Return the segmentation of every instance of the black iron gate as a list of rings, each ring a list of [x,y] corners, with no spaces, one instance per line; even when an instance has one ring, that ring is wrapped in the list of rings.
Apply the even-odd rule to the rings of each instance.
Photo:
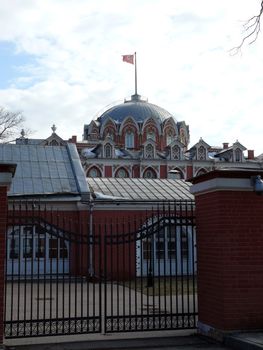
[[[196,266],[195,229],[194,202],[188,201],[180,201],[154,209],[140,220],[139,230],[137,230],[138,222],[126,221],[111,224],[111,232],[105,236],[104,254],[105,258],[105,273],[106,277],[104,298],[105,332],[122,332],[196,328],[197,321],[197,299]]]
[[[95,266],[95,255],[99,265],[101,260],[100,255],[100,237],[91,235],[85,230],[86,222],[81,222],[77,215],[65,215],[44,206],[33,203],[14,203],[9,209],[9,222],[6,239],[6,266],[5,301],[5,338],[62,335],[101,332],[101,283],[99,279],[95,280],[89,270],[92,264]]]
[[[135,218],[96,223],[82,217],[76,212],[66,214],[36,203],[16,203],[9,207],[9,219],[6,240],[5,326],[5,338],[60,335],[103,332],[107,333],[170,329],[196,328],[197,314],[196,260],[194,201],[180,201],[155,207]]]

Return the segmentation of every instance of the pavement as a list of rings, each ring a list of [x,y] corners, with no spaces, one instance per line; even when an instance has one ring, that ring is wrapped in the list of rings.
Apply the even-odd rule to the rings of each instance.
[[[204,349],[208,350],[223,349],[230,349],[221,344],[204,337],[199,336],[193,331],[187,335],[169,336],[166,335],[162,336],[160,332],[159,336],[151,337],[137,337],[132,335],[128,338],[121,338],[98,340],[80,341],[78,340],[65,342],[55,343],[28,344],[12,345],[7,346],[6,349],[11,350],[111,350],[137,350],[141,349],[154,350],[192,350],[197,349],[201,350]]]
[[[141,349],[150,350],[192,350],[196,349],[203,350],[230,349],[251,350],[263,350],[263,332],[246,332],[229,335],[225,340],[223,344],[206,337],[199,335],[193,330],[185,331],[169,331],[153,332],[147,333],[147,332],[123,334],[106,335],[102,335],[94,337],[83,338],[82,336],[77,336],[37,338],[22,338],[5,345],[4,349],[9,350],[137,350]]]
[[[82,350],[107,350],[111,349],[118,350],[140,350],[138,349],[157,350],[159,349],[164,350],[172,350],[178,349],[182,350],[207,349],[205,350],[214,349],[230,349],[225,347],[220,344],[195,335],[192,336],[184,337],[155,338],[139,339],[111,340],[107,341],[83,342],[78,342],[59,344],[48,344],[30,345],[26,345],[14,347],[9,347],[6,349],[13,350]]]
[[[225,342],[227,346],[228,346],[233,349],[248,350],[258,350],[263,349],[263,331],[258,331],[260,332],[244,332],[235,334],[228,337],[227,337]]]

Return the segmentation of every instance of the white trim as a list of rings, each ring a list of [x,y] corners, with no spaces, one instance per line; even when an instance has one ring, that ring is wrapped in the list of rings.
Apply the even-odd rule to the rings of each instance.
[[[237,190],[248,191],[254,191],[253,185],[251,183],[251,179],[228,178],[214,178],[216,179],[207,180],[207,181],[195,184],[190,187],[190,191],[191,193],[196,195],[201,193],[212,192],[220,190],[237,191]]]

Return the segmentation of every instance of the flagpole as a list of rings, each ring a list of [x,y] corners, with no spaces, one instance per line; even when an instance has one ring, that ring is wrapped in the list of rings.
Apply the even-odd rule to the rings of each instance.
[[[137,95],[137,67],[136,56],[136,52],[134,53],[135,63],[135,95]]]

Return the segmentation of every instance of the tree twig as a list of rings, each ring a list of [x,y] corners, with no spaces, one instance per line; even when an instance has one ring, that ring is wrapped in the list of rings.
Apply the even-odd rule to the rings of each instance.
[[[260,10],[258,15],[255,15],[250,18],[243,26],[244,27],[244,31],[246,34],[239,45],[231,49],[230,52],[233,56],[234,55],[241,51],[241,49],[246,41],[249,40],[248,45],[252,44],[257,40],[259,32],[260,32],[261,28],[261,18],[263,11],[263,0],[261,0]]]

